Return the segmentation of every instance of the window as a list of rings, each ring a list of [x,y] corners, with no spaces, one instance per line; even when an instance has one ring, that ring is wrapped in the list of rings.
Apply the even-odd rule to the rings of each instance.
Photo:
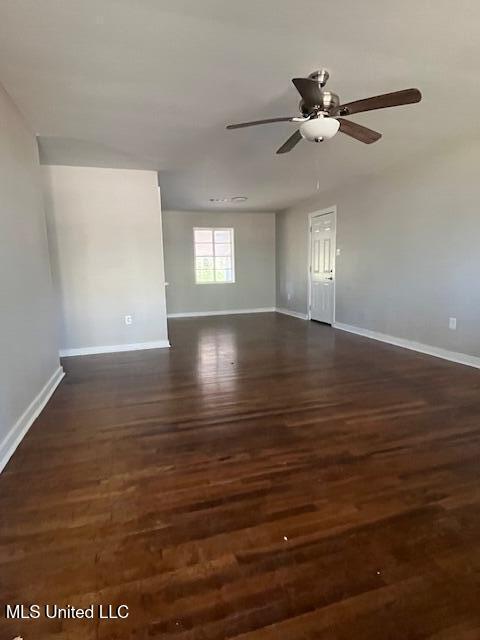
[[[231,228],[194,228],[194,258],[195,280],[197,284],[230,283],[235,282],[234,263],[234,230]]]

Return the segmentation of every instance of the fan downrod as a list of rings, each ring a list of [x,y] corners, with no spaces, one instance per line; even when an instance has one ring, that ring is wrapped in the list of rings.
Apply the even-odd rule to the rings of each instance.
[[[330,76],[330,75],[327,69],[322,68],[322,69],[312,72],[308,77],[318,82],[319,86],[322,88],[325,86]]]

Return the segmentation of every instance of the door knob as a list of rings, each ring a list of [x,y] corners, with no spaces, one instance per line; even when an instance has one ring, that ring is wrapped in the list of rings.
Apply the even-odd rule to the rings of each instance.
[[[325,279],[329,280],[333,280],[333,278],[334,277],[330,276]]]

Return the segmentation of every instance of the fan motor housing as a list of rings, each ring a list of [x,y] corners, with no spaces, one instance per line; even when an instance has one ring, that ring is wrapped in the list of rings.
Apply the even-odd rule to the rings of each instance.
[[[329,91],[321,91],[322,99],[321,104],[309,104],[302,100],[300,101],[299,106],[300,110],[305,117],[313,112],[323,112],[334,115],[340,104],[340,100],[338,95]]]

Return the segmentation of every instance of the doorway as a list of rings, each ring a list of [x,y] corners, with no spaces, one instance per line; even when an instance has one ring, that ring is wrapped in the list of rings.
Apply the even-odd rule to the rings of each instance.
[[[309,281],[309,306],[308,315],[309,319],[333,325],[335,318],[335,267],[336,245],[336,207],[331,207],[327,209],[315,212],[309,215],[309,267],[308,271]]]

